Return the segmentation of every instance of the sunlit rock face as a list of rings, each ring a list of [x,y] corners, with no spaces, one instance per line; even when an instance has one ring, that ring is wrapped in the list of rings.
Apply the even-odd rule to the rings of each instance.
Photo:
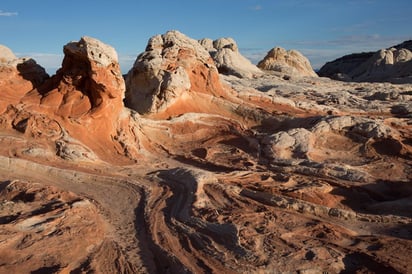
[[[317,77],[317,75],[314,71],[310,64],[309,60],[298,51],[296,50],[290,50],[288,51],[283,48],[279,47],[275,47],[269,51],[262,61],[258,62],[258,67],[264,70],[271,70],[281,72],[287,74],[291,76],[304,76]]]
[[[218,96],[224,92],[220,82],[218,71],[209,54],[196,40],[192,39],[177,31],[170,31],[165,34],[153,36],[149,41],[145,52],[139,55],[133,67],[129,72],[126,78],[126,82],[127,88],[125,102],[126,106],[135,110],[142,114],[147,113],[154,113],[162,111],[174,104],[181,97],[190,92],[203,93]]]
[[[45,80],[49,77],[44,68],[39,65],[31,58],[17,58],[11,50],[5,46],[1,45],[0,46],[0,113],[4,111],[8,103],[17,103],[26,93],[44,83]]]
[[[66,44],[63,51],[65,55],[62,66],[53,77],[40,91],[42,95],[41,103],[56,107],[56,111],[60,116],[77,118],[86,115],[113,117],[120,112],[123,106],[123,102],[125,87],[124,81],[121,74],[116,51],[112,47],[105,44],[96,39],[89,37],[82,37],[79,41]]]
[[[199,41],[205,49],[209,52],[213,59],[219,71],[219,73],[227,75],[233,75],[242,78],[249,78],[256,77],[262,74],[262,71],[253,64],[246,58],[240,53],[236,41],[232,38],[221,38],[213,41],[206,38]]]

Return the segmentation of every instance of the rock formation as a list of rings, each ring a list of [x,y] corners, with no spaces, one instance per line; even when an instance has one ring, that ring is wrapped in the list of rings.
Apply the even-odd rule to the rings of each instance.
[[[321,76],[329,77],[333,79],[345,81],[368,82],[388,82],[399,83],[412,82],[412,55],[410,41],[406,41],[406,42],[387,49],[382,49],[374,53],[373,52],[348,55],[327,63],[320,69],[319,74]]]
[[[4,111],[8,103],[16,103],[28,92],[34,88],[40,86],[49,77],[45,70],[32,59],[30,58],[17,58],[10,49],[0,44],[0,79],[1,95],[2,99],[0,101],[0,114]]]
[[[57,114],[66,117],[78,118],[83,116],[92,115],[95,117],[103,116],[107,119],[112,119],[118,116],[123,106],[123,102],[125,87],[124,81],[121,74],[116,51],[111,47],[91,37],[83,37],[77,42],[71,42],[64,46],[64,52],[65,56],[63,60],[62,66],[52,78],[52,79],[38,90],[42,94],[41,104],[54,107]]]
[[[125,102],[126,106],[135,110],[142,114],[147,113],[154,113],[164,111],[190,92],[202,93],[216,96],[220,96],[224,93],[220,82],[218,72],[209,54],[196,40],[189,38],[177,31],[170,31],[165,34],[152,37],[149,41],[145,52],[139,55],[133,67],[128,73],[126,79],[127,88]]]
[[[316,77],[317,75],[314,71],[310,64],[309,60],[299,52],[295,50],[290,50],[288,51],[284,49],[279,47],[275,47],[269,51],[262,61],[258,62],[258,67],[264,70],[271,70],[281,72],[286,74],[290,76],[303,76]]]
[[[263,70],[258,77],[238,77],[220,74],[208,51],[226,46],[215,45],[209,40],[195,41],[176,31],[151,37],[145,52],[141,54],[127,76],[125,103],[134,110],[123,106],[124,85],[114,49],[90,37],[67,44],[62,68],[51,78],[33,85],[14,71],[0,79],[0,94],[8,85],[25,80],[22,90],[15,91],[18,96],[0,96],[3,107],[0,113],[0,273],[263,273],[267,272],[296,273],[412,273],[410,258],[412,254],[412,142],[412,84],[344,83],[321,77],[292,77],[286,82],[282,73]],[[408,52],[397,49],[378,57],[388,63],[408,59]],[[16,58],[3,48],[3,64]]]
[[[199,41],[200,44],[209,52],[213,59],[219,71],[219,73],[227,75],[232,75],[243,78],[249,78],[263,74],[262,72],[246,58],[239,53],[238,47],[235,41],[231,38],[221,38],[214,41],[206,38]]]
[[[117,140],[118,128],[121,121],[120,117],[124,111],[123,103],[125,86],[118,62],[116,51],[111,47],[91,37],[83,37],[77,42],[71,42],[64,46],[64,57],[61,68],[49,79],[42,82],[37,81],[35,86],[26,84],[27,88],[18,90],[23,94],[14,100],[15,106],[10,107],[5,111],[3,124],[14,128],[18,127],[21,132],[29,136],[37,136],[49,142],[55,142],[56,154],[71,159],[94,161],[94,152],[99,151],[101,158],[107,151],[104,146],[116,147],[120,151],[124,150]],[[29,72],[32,79],[43,79],[42,69],[37,71],[31,68],[35,61],[24,62],[22,66]],[[69,147],[76,147],[81,152],[70,155],[64,152],[70,151]],[[15,72],[19,77],[28,78],[25,74]],[[50,131],[46,127],[52,127],[57,130]],[[70,141],[74,137],[77,141]],[[8,75],[13,75],[11,70]]]

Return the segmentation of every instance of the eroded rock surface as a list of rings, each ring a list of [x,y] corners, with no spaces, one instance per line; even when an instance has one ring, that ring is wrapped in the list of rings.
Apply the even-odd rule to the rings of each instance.
[[[268,52],[264,59],[259,62],[257,66],[264,70],[271,70],[284,73],[290,76],[304,76],[317,77],[317,75],[312,68],[308,59],[296,50],[290,50],[288,51],[283,48],[279,47],[275,47]]]
[[[0,79],[1,95],[4,99],[0,101],[0,114],[7,107],[7,103],[17,103],[23,96],[34,88],[39,86],[45,82],[49,77],[45,70],[32,59],[30,58],[17,58],[10,49],[0,44]]]
[[[256,273],[262,272],[337,273],[412,273],[409,261],[412,254],[412,169],[412,84],[340,82],[321,77],[286,77],[284,72],[265,70],[251,78],[220,74],[209,52],[216,48],[212,40],[195,41],[176,31],[152,37],[127,77],[126,104],[134,110],[123,107],[121,102],[124,89],[112,49],[86,37],[65,47],[66,56],[61,70],[43,85],[23,94],[22,100],[0,97],[5,107],[0,116],[0,248],[0,272],[19,272],[180,273]]]
[[[131,108],[142,114],[147,113],[153,113],[163,111],[175,103],[190,92],[194,92],[214,95],[218,96],[223,93],[217,69],[208,53],[196,40],[192,39],[177,31],[170,31],[165,34],[152,37],[149,41],[145,52],[139,55],[133,67],[129,72],[126,78],[127,88],[125,102],[126,106]]]
[[[345,81],[368,82],[381,82],[404,83],[412,83],[411,75],[412,67],[412,55],[410,41],[406,41],[403,43],[387,49],[382,49],[376,52],[348,55],[327,63],[319,70],[319,75],[329,77],[333,79]]]
[[[112,119],[117,116],[122,111],[125,86],[120,70],[116,51],[111,47],[91,37],[83,37],[77,42],[71,42],[64,46],[64,52],[65,56],[63,60],[62,66],[47,84],[38,90],[41,95],[41,104],[54,108],[57,114],[64,117],[71,117],[76,118],[89,115],[97,116],[105,116],[106,119]]]
[[[221,38],[213,41],[207,38],[199,41],[200,44],[202,44],[212,57],[219,71],[219,73],[227,75],[233,75],[242,78],[244,77],[249,78],[255,77],[263,73],[259,69],[240,53],[237,44],[233,38]]]

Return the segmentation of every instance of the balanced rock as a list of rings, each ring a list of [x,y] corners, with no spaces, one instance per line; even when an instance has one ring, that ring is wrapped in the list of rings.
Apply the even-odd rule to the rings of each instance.
[[[181,97],[190,92],[203,93],[219,97],[224,92],[220,82],[218,71],[210,55],[196,40],[192,39],[177,31],[170,31],[165,34],[152,37],[149,41],[145,52],[139,55],[133,67],[128,73],[126,79],[126,92],[125,105],[130,108],[135,110],[142,114],[147,113],[155,113],[163,111],[172,105]]]
[[[261,70],[253,64],[239,52],[238,47],[234,39],[230,38],[221,38],[213,41],[210,39],[203,39],[199,41],[202,46],[208,51],[213,58],[216,65],[219,71],[219,73],[227,75],[233,75],[242,78],[251,78],[258,75],[262,74]]]
[[[117,53],[111,46],[106,45],[98,40],[90,37],[83,37],[77,42],[71,42],[64,46],[64,52],[65,56],[63,60],[62,67],[39,91],[42,95],[41,103],[55,108],[55,112],[61,116],[65,117],[78,118],[89,114],[95,117],[103,116],[109,118],[115,119],[122,109],[125,87],[124,81],[119,67]]]
[[[44,68],[39,65],[31,58],[17,58],[10,49],[0,44],[0,87],[1,91],[0,110],[0,114],[8,103],[12,104],[16,103],[27,93],[44,82],[49,77]]]
[[[276,71],[295,76],[302,76],[317,77],[317,75],[314,71],[310,64],[309,60],[299,52],[295,50],[290,50],[288,51],[280,47],[275,47],[269,51],[262,61],[259,62],[257,66],[264,70],[271,70]]]

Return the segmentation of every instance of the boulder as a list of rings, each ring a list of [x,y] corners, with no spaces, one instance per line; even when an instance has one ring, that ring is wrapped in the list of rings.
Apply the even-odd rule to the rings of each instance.
[[[170,31],[165,34],[152,37],[149,41],[145,52],[139,55],[133,67],[128,73],[126,77],[126,92],[125,105],[130,108],[135,110],[142,114],[153,113],[157,113],[163,111],[175,103],[177,100],[190,92],[202,93],[219,97],[223,94],[223,89],[220,82],[218,71],[208,51],[195,40],[188,37],[177,31]]]
[[[233,75],[242,78],[251,78],[256,76],[262,74],[262,71],[253,64],[239,52],[238,47],[235,41],[231,38],[221,38],[213,41],[209,39],[204,39],[200,40],[200,44],[209,52],[213,59],[219,71],[219,73],[227,75]]]
[[[288,51],[280,47],[275,47],[269,51],[262,61],[259,62],[257,66],[264,70],[271,70],[281,72],[292,76],[304,76],[317,77],[317,75],[314,71],[310,64],[309,60],[299,52],[295,50],[290,50]]]

